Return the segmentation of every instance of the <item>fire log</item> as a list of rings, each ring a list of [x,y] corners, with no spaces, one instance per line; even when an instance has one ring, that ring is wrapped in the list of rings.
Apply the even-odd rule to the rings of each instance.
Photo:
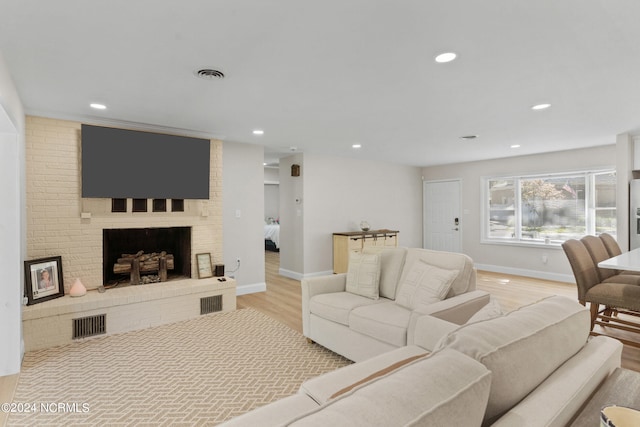
[[[164,256],[166,260],[166,267],[169,271],[174,269],[174,256],[165,252],[143,255],[143,251],[139,251],[138,254],[133,255],[129,254],[122,254],[122,258],[118,258],[117,262],[113,267],[113,272],[116,274],[128,274],[132,272],[132,264],[135,259],[139,264],[139,271],[142,273],[155,272],[160,270],[160,259]]]

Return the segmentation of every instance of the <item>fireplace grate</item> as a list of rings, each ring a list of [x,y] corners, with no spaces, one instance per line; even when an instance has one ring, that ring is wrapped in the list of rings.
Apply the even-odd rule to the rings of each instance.
[[[106,314],[101,314],[99,315],[86,317],[82,318],[72,319],[73,323],[73,339],[79,339],[107,333],[106,332]]]
[[[200,299],[200,309],[201,307],[200,314],[202,315],[210,313],[222,311],[222,295],[218,295],[214,296],[206,297]]]

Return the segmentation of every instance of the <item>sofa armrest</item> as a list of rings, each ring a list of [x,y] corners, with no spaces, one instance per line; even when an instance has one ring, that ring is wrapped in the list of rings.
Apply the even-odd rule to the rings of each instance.
[[[281,399],[240,415],[218,425],[220,427],[252,427],[259,426],[264,427],[289,425],[289,423],[298,418],[317,409],[319,405],[311,398],[303,393],[298,393]]]
[[[334,292],[342,292],[346,290],[346,273],[339,274],[334,274],[308,278],[301,280],[303,299],[305,299],[305,293],[308,299],[315,295]]]
[[[450,332],[458,328],[460,325],[429,315],[423,315],[416,320],[415,329],[412,336],[414,345],[430,351],[433,351],[439,341]]]
[[[304,393],[320,405],[325,404],[339,393],[349,389],[355,385],[371,381],[380,376],[400,367],[414,359],[426,356],[429,352],[419,346],[404,346],[338,369],[308,380],[301,385],[299,392]]]
[[[303,335],[309,337],[310,310],[309,305],[310,300],[313,296],[321,294],[337,292],[344,292],[346,289],[346,273],[340,273],[342,274],[337,274],[321,276],[304,279],[301,281],[302,301],[302,317]]]
[[[577,415],[610,374],[621,364],[622,343],[615,339],[603,336],[597,336],[591,338],[581,350],[563,364],[522,400],[494,423],[492,427],[503,427],[520,426],[524,427],[549,426],[567,426]]]
[[[414,312],[421,315],[426,314],[461,325],[467,322],[476,312],[490,302],[490,293],[480,290],[475,290],[428,305],[417,308]]]
[[[424,315],[429,315],[454,324],[461,325],[466,323],[476,312],[490,302],[490,295],[487,291],[476,290],[449,298],[427,306],[422,306],[416,309],[412,312],[408,327],[407,336],[407,344],[413,344],[417,319]]]

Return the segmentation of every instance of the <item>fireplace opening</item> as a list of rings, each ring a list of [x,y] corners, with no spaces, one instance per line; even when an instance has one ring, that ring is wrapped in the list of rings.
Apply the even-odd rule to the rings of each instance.
[[[158,258],[161,253],[171,257],[170,268],[166,270],[167,280],[191,278],[191,227],[170,227],[164,228],[103,229],[103,282],[105,286],[111,286],[118,285],[118,287],[129,285],[131,281],[131,272],[116,267],[114,273],[114,266],[122,267],[123,257],[130,256],[140,258],[143,253],[144,257],[154,255]],[[141,267],[140,271],[141,283],[153,283],[159,281],[160,272],[153,269]]]

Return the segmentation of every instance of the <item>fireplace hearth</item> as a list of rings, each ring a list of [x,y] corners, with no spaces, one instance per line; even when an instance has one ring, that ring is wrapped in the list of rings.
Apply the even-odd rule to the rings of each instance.
[[[144,284],[191,277],[191,227],[161,227],[151,228],[103,229],[103,282],[105,286],[125,286],[131,284]],[[124,267],[127,255],[135,259],[136,268],[132,259],[130,271]],[[158,265],[156,268],[154,262]]]

